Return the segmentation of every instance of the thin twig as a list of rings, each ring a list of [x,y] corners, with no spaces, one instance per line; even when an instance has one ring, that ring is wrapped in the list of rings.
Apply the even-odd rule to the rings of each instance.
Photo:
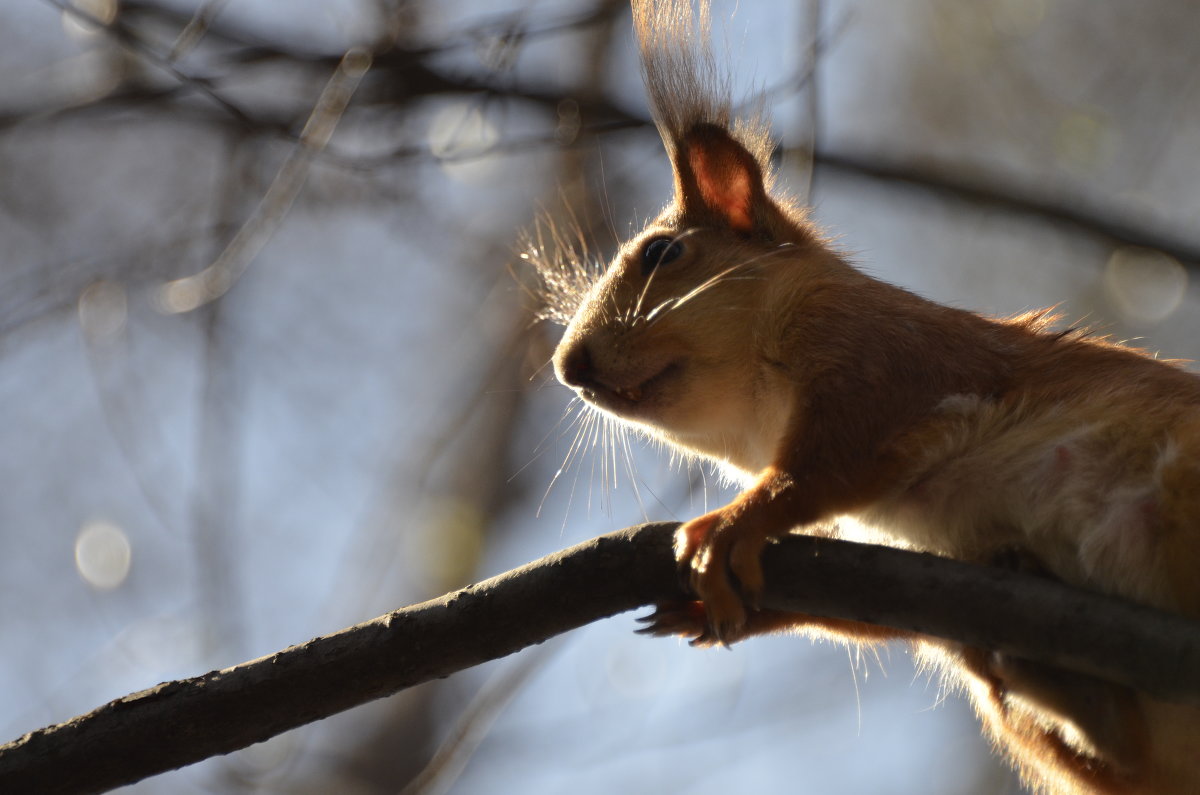
[[[191,311],[224,295],[242,275],[253,259],[278,228],[303,186],[314,159],[327,145],[353,94],[371,64],[371,54],[365,50],[353,49],[345,54],[318,99],[300,136],[254,212],[213,263],[198,273],[168,282],[158,292],[159,305],[165,312],[178,313]]]
[[[169,62],[175,62],[182,58],[196,46],[205,35],[213,22],[223,9],[228,0],[207,0],[194,14],[177,37],[166,57]]]
[[[138,32],[124,25],[119,15],[110,22],[99,18],[65,0],[45,0],[67,14],[86,23],[107,31],[124,47],[143,60],[167,72],[180,82],[203,94],[244,125],[253,126],[252,121],[245,111],[216,92],[207,80],[191,74],[177,67],[169,56],[162,54],[146,43]]]

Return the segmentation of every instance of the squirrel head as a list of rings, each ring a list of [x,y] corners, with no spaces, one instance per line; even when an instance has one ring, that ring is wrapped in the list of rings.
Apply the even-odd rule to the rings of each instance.
[[[604,273],[583,296],[553,357],[557,377],[592,405],[678,447],[732,464],[748,473],[768,464],[788,416],[795,391],[788,386],[788,358],[783,354],[788,316],[813,279],[840,263],[809,224],[802,209],[772,194],[771,141],[762,119],[734,121],[727,90],[718,82],[707,42],[707,7],[701,3],[698,36],[690,2],[670,0],[656,3],[634,2],[634,13],[644,75],[656,121],[673,166],[675,194],[666,208],[620,248]]]

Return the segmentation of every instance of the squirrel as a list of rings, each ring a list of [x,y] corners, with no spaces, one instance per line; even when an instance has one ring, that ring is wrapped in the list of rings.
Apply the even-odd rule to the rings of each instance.
[[[1200,378],[1181,366],[1076,330],[1058,331],[1049,311],[998,320],[936,303],[857,271],[810,220],[807,210],[775,187],[770,128],[761,116],[735,120],[728,85],[718,73],[709,42],[710,13],[704,0],[633,0],[634,24],[650,105],[674,172],[671,202],[594,277],[568,255],[539,255],[554,314],[569,323],[552,359],[557,377],[593,407],[683,452],[716,462],[746,485],[733,502],[683,524],[675,536],[676,557],[698,601],[661,606],[650,619],[653,633],[690,636],[695,644],[732,643],[756,634],[787,630],[823,633],[857,644],[906,639],[968,692],[989,734],[1032,789],[1045,792],[1200,793],[1200,709],[1156,700],[1125,687],[1002,654],[868,624],[750,608],[763,585],[760,555],[768,540],[796,530],[815,532],[842,516],[871,529],[870,540],[988,565],[1010,561],[1076,585],[1200,619]]]

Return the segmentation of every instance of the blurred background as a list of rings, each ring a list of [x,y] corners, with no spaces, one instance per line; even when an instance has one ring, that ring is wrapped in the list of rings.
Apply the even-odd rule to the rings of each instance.
[[[580,415],[546,365],[559,329],[536,321],[518,239],[538,211],[577,220],[598,259],[667,200],[671,174],[644,105],[625,3],[614,0],[21,0],[0,4],[0,612],[0,742],[158,682],[237,663],[444,592],[609,530],[650,518],[685,519],[729,497],[711,471],[677,464],[634,439],[578,438]],[[766,102],[779,137],[782,179],[867,271],[941,301],[1002,315],[1060,303],[1062,314],[1176,359],[1200,355],[1195,262],[1200,259],[1200,7],[1189,0],[1100,3],[1078,0],[798,0],[794,3],[717,3],[712,16],[738,97]],[[626,615],[499,661],[129,788],[136,793],[727,793],[1019,793],[1019,786],[981,741],[968,707],[917,672],[901,646],[865,656],[795,638],[763,638],[724,652],[635,637]]]

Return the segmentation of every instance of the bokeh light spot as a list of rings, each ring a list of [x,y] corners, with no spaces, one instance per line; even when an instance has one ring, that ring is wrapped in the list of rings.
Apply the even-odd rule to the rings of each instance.
[[[1116,249],[1110,257],[1106,266],[1103,279],[1105,293],[1114,307],[1125,320],[1137,323],[1157,323],[1169,317],[1181,304],[1187,289],[1188,277],[1186,269],[1174,258],[1158,250],[1128,246]]]
[[[106,281],[99,281],[86,288],[80,296],[78,303],[79,322],[84,332],[89,338],[107,338],[119,333],[125,326],[127,318],[127,297],[124,288],[118,284]]]
[[[425,575],[438,590],[447,590],[465,585],[473,579],[483,550],[486,519],[477,507],[467,501],[448,497],[437,501],[432,505],[426,524],[428,529],[423,538],[423,563]]]
[[[428,134],[429,148],[447,175],[464,182],[478,181],[490,176],[497,165],[497,160],[491,151],[498,141],[498,132],[492,123],[487,119],[478,103],[467,101],[447,106],[435,114]]]
[[[1074,111],[1065,115],[1060,122],[1055,141],[1057,155],[1065,166],[1080,172],[1097,171],[1111,161],[1117,148],[1117,130],[1100,114],[1083,111]]]
[[[192,311],[205,303],[208,298],[208,293],[204,288],[202,280],[194,277],[185,277],[164,284],[155,292],[155,304],[158,309],[165,314],[178,314]]]
[[[131,565],[131,545],[124,531],[113,523],[102,520],[90,520],[82,526],[75,543],[75,561],[78,572],[85,582],[96,589],[109,590],[118,587],[127,579]]]
[[[68,10],[63,10],[61,14],[61,21],[64,31],[67,35],[77,39],[88,38],[100,32],[100,28],[87,18],[89,17],[104,26],[111,25],[116,18],[118,9],[117,0],[71,0],[70,5],[83,14],[78,14]]]

